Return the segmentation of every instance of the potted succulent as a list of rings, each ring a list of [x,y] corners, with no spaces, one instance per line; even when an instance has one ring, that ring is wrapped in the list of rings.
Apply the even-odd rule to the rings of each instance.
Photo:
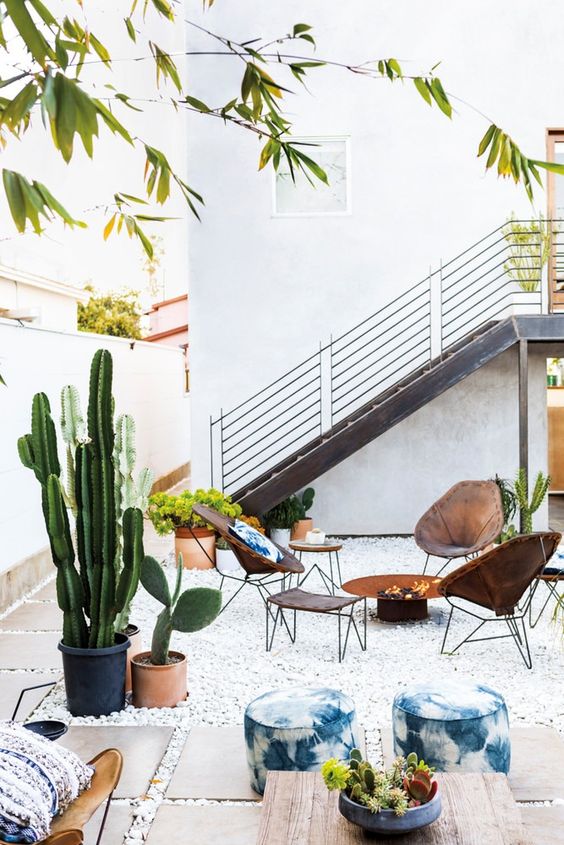
[[[321,771],[328,790],[340,789],[339,810],[345,818],[369,832],[387,836],[407,833],[427,826],[438,818],[442,808],[438,785],[433,776],[434,770],[428,766],[413,753],[406,758],[400,757],[395,760],[390,769],[378,771],[363,759],[359,749],[352,749],[348,763],[332,759],[324,764]]]
[[[270,538],[278,545],[287,548],[290,541],[291,531],[302,512],[301,507],[296,496],[290,496],[275,506],[263,515],[263,520],[268,529]]]
[[[305,540],[307,533],[313,529],[313,519],[306,517],[312,506],[315,495],[315,490],[310,486],[300,494],[296,494],[298,517],[292,528],[291,537],[292,540]]]
[[[157,619],[152,638],[151,651],[138,653],[132,660],[133,695],[132,702],[135,707],[174,707],[187,697],[187,657],[182,653],[170,650],[170,641],[173,630],[181,632],[195,632],[211,624],[220,612],[223,594],[218,590],[207,588],[192,588],[181,592],[183,570],[182,555],[178,556],[176,583],[172,596],[163,569],[153,557],[145,556],[141,566],[140,580],[146,591],[164,606]]]
[[[31,432],[18,439],[18,450],[22,463],[33,471],[41,486],[42,506],[53,561],[57,569],[57,597],[63,616],[63,635],[59,647],[63,655],[63,665],[68,708],[73,716],[98,716],[121,710],[125,702],[126,652],[130,644],[127,635],[116,631],[117,617],[131,601],[137,586],[143,551],[143,513],[136,507],[125,508],[121,523],[116,509],[112,380],[112,359],[108,350],[97,350],[91,365],[87,429],[81,432],[67,469],[67,491],[63,488],[57,445],[57,436],[47,395],[40,393],[33,398]],[[68,511],[74,510],[76,526],[76,544],[73,540]],[[122,533],[121,551],[116,540],[120,529]]]
[[[197,503],[208,506],[226,516],[238,518],[243,510],[228,497],[213,488],[207,490],[199,489],[192,491],[187,490],[178,495],[171,495],[164,493],[156,493],[149,498],[148,515],[158,534],[163,535],[175,532],[175,556],[182,555],[185,568],[208,569],[213,568],[215,561],[215,533],[212,527],[206,524],[200,517],[193,513],[193,505]]]
[[[221,537],[217,537],[215,551],[216,567],[219,573],[223,575],[235,572],[242,572],[242,569],[232,548],[228,542]],[[259,519],[254,516],[241,515],[239,519],[250,525],[264,535],[264,529]]]

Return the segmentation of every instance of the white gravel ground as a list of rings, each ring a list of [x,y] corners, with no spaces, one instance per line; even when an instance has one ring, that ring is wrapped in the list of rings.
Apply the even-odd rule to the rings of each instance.
[[[510,639],[466,646],[453,657],[439,654],[449,606],[442,599],[430,602],[431,615],[428,621],[398,625],[369,620],[367,652],[362,652],[356,639],[351,637],[345,661],[340,665],[337,660],[337,620],[309,614],[298,614],[298,639],[293,647],[283,629],[278,631],[272,652],[265,652],[265,612],[257,590],[247,587],[211,627],[192,635],[173,633],[172,648],[188,653],[190,700],[174,710],[136,710],[129,706],[125,711],[100,720],[71,718],[65,706],[63,689],[59,685],[44,701],[33,718],[58,718],[74,724],[163,724],[176,726],[171,743],[146,799],[135,809],[136,817],[126,841],[131,845],[144,838],[163,795],[191,725],[242,725],[244,709],[251,700],[269,689],[295,686],[328,686],[343,690],[355,700],[361,724],[366,727],[369,751],[374,759],[380,754],[379,729],[390,725],[392,699],[401,687],[412,683],[456,676],[489,684],[505,696],[512,722],[553,726],[564,734],[563,659],[561,625],[552,623],[550,611],[530,634],[534,669],[528,671]],[[358,538],[342,541],[341,566],[344,580],[376,573],[421,571],[425,557],[410,538]],[[131,619],[140,626],[147,647],[159,605],[140,588]],[[220,586],[217,572],[186,571],[183,586]],[[450,631],[456,643],[470,630],[468,617],[458,619]],[[170,559],[164,564],[170,582],[174,577],[174,561]],[[321,589],[313,574],[306,586],[310,590]],[[305,565],[321,560],[318,556],[304,556]],[[226,597],[236,588],[235,582],[226,582]]]

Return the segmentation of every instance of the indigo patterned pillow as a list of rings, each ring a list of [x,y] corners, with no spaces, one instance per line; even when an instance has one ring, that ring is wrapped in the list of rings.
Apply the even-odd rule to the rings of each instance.
[[[234,524],[229,526],[229,532],[256,553],[261,555],[272,562],[278,562],[282,560],[284,556],[277,546],[261,533],[244,522],[240,520],[236,520]]]
[[[29,731],[19,724],[11,722],[0,722],[0,840],[16,843],[36,843],[48,837],[52,816],[62,812],[85,789],[90,786],[93,772],[92,767],[86,765],[71,751]]]

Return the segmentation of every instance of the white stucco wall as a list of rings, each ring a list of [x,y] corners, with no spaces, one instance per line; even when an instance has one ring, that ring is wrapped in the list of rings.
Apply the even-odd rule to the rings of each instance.
[[[296,136],[350,136],[352,211],[351,216],[282,218],[272,216],[272,173],[255,171],[260,146],[251,134],[199,117],[189,117],[189,172],[207,195],[202,224],[190,222],[191,378],[193,408],[193,477],[198,484],[209,480],[208,416],[241,402],[317,349],[319,341],[341,333],[435,268],[505,221],[512,211],[526,217],[533,212],[522,189],[485,172],[475,150],[488,122],[456,100],[457,115],[450,121],[422,101],[411,86],[364,79],[336,68],[311,70],[307,93],[292,82],[288,104]],[[448,91],[475,105],[514,135],[528,156],[545,157],[545,128],[563,123],[562,109],[551,82],[564,74],[564,20],[558,0],[545,0],[541,8],[532,0],[493,4],[483,0],[462,4],[433,0],[428,3],[357,0],[344,5],[312,0],[307,5],[293,0],[277,5],[242,0],[235,5],[218,2],[204,20],[207,26],[236,38],[273,37],[304,20],[313,25],[318,44],[316,58],[358,62],[377,57],[398,56],[408,72],[425,70],[441,59],[440,75]],[[397,428],[329,477],[354,478],[355,467],[370,454],[387,468],[414,466],[407,457],[430,447],[422,433],[441,418],[441,408],[464,400],[471,410],[480,406],[469,387],[484,378],[492,402],[490,427],[480,420],[481,439],[458,437],[456,463],[439,471],[434,463],[435,484],[423,489],[426,470],[413,468],[418,504],[402,516],[386,504],[381,504],[378,531],[407,530],[420,506],[474,467],[476,450],[499,455],[496,422],[510,416],[515,398],[503,380],[504,367],[494,365]],[[188,59],[196,96],[216,104],[234,97],[240,80],[238,68],[226,57]],[[188,29],[188,48],[200,48],[204,42]],[[509,473],[517,465],[508,452],[504,460]],[[399,433],[418,432],[417,446]],[[367,499],[377,502],[379,490],[376,482]],[[483,475],[496,470],[484,456]],[[327,518],[337,511],[327,498]],[[539,189],[538,207],[544,209],[545,197]],[[288,52],[307,52],[305,46]]]
[[[55,420],[58,425],[60,390],[67,383],[75,384],[81,393],[83,413],[86,413],[90,362],[97,348],[108,348],[112,353],[114,365],[113,393],[116,401],[116,412],[133,414],[136,423],[137,467],[150,466],[158,478],[188,462],[190,457],[190,400],[184,393],[184,363],[182,350],[140,342],[132,345],[126,340],[82,333],[74,334],[47,331],[26,326],[21,328],[0,319],[0,370],[8,385],[0,390],[0,568],[1,572],[43,548],[47,541],[40,504],[40,490],[33,473],[21,465],[17,451],[17,438],[30,430],[31,401],[34,394],[42,390],[48,395]]]
[[[373,534],[412,533],[418,519],[430,505],[452,485],[463,479],[487,479],[496,476],[513,479],[519,466],[517,349],[510,349],[418,411],[313,483],[317,495],[311,513],[316,525],[332,533]],[[547,472],[546,352],[531,346],[529,362],[529,462],[531,479],[540,470]],[[546,502],[533,518],[536,530],[547,528],[548,510]]]

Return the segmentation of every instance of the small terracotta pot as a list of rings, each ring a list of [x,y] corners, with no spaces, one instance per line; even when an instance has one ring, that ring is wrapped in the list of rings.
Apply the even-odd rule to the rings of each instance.
[[[142,659],[150,656],[150,652],[146,651],[139,654],[131,661],[133,689],[132,705],[136,708],[151,708],[174,707],[180,702],[187,698],[187,659],[184,654],[174,651],[169,651],[169,656],[181,658],[178,662],[162,665],[155,665],[138,662]]]
[[[175,532],[175,549],[176,559],[180,553],[183,558],[183,565],[185,569],[199,569],[203,570],[213,568],[215,564],[215,532],[206,528],[197,527],[192,529],[186,528],[177,528]]]
[[[136,626],[130,623],[124,632],[129,639],[131,644],[127,652],[126,674],[125,687],[126,694],[132,691],[131,659],[142,651],[142,641],[140,629]]]
[[[297,521],[294,525],[292,530],[291,539],[292,541],[297,540],[305,540],[308,531],[311,531],[313,527],[313,519],[308,518]]]

